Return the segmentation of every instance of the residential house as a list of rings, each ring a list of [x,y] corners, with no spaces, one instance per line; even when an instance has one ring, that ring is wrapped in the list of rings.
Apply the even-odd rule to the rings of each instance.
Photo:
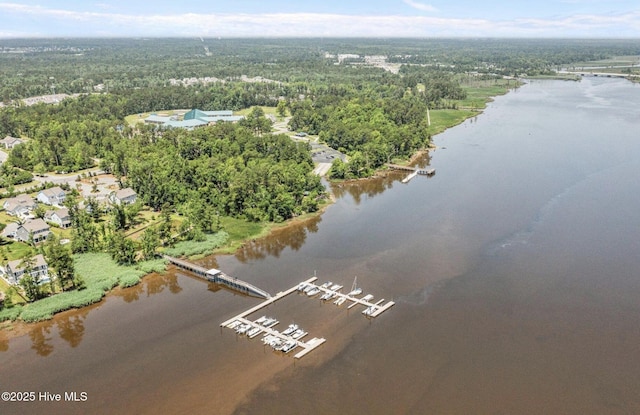
[[[25,194],[21,194],[17,196],[6,200],[3,205],[3,206],[7,214],[18,217],[25,218],[30,217],[31,213],[35,208],[36,204],[33,198]]]
[[[38,243],[42,241],[46,240],[50,232],[50,227],[43,219],[37,218],[28,221],[23,224],[19,226],[16,232],[16,240],[24,242],[29,242],[32,236],[34,243]]]
[[[1,146],[6,149],[13,149],[16,145],[24,143],[22,139],[10,136],[7,135],[4,139],[0,140],[0,146]]]
[[[71,226],[71,220],[68,208],[63,208],[56,210],[49,210],[45,213],[44,217],[45,221],[53,223],[62,228],[67,228]]]
[[[14,222],[9,222],[6,226],[2,231],[1,236],[8,238],[15,238],[16,236],[17,231],[20,225],[19,224]]]
[[[38,201],[47,205],[54,206],[62,206],[66,196],[66,194],[64,190],[58,186],[46,189],[40,191],[36,197]]]
[[[133,189],[129,188],[124,188],[113,192],[109,195],[109,199],[111,203],[119,205],[124,204],[132,204],[136,202],[137,198],[137,193]]]
[[[8,263],[2,267],[0,265],[0,272],[2,272],[4,278],[11,284],[18,284],[21,278],[25,276],[26,267],[25,260],[19,260],[8,261]],[[29,274],[37,281],[40,283],[45,283],[50,282],[50,279],[48,271],[48,265],[42,253],[32,257],[30,270]]]

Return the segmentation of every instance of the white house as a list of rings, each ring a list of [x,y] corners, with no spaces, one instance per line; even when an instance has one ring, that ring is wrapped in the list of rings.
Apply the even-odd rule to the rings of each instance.
[[[22,139],[14,137],[7,135],[4,139],[0,140],[0,145],[6,149],[13,149],[16,145],[21,144],[24,142]]]
[[[3,206],[7,214],[18,217],[25,218],[29,217],[31,213],[36,206],[36,204],[32,197],[25,194],[21,194],[17,196],[5,200]]]
[[[50,227],[43,219],[37,218],[36,219],[30,220],[19,226],[16,232],[16,240],[24,242],[29,242],[31,237],[33,238],[33,242],[36,243],[46,240],[50,232]]]
[[[6,226],[2,231],[1,236],[9,238],[14,238],[16,237],[17,229],[18,229],[20,225],[19,224],[14,222],[9,222]]]
[[[63,208],[56,210],[49,210],[45,213],[44,217],[45,221],[53,223],[57,225],[62,228],[67,228],[71,226],[71,220],[68,208]]]
[[[11,284],[18,284],[20,280],[25,274],[26,265],[25,260],[14,260],[9,262],[5,265],[0,267],[0,272],[2,272],[4,278]],[[39,283],[45,283],[50,282],[50,279],[48,271],[48,265],[43,255],[39,254],[32,258],[30,270],[29,274]]]
[[[137,193],[133,189],[129,188],[125,188],[117,191],[112,192],[109,196],[109,200],[114,204],[120,205],[121,204],[132,204],[136,202],[137,198]]]
[[[56,206],[62,206],[66,196],[66,194],[63,189],[58,186],[46,189],[40,191],[36,197],[38,201],[47,205]]]

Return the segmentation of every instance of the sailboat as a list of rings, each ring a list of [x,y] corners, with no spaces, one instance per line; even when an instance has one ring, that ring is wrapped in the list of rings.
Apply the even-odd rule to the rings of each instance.
[[[357,276],[356,276],[352,285],[351,291],[346,295],[350,296],[354,296],[358,295],[362,293],[362,289],[357,287]]]

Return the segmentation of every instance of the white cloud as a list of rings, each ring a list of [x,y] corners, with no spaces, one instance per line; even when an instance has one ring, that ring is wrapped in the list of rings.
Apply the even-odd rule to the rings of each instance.
[[[438,11],[434,6],[426,4],[411,0],[403,0],[405,4],[409,6],[418,10],[429,12],[436,12]]]
[[[15,16],[35,22],[30,36],[210,36],[243,37],[425,37],[449,36],[510,37],[517,36],[554,37],[640,37],[640,11],[611,15],[579,15],[550,19],[522,19],[512,20],[462,19],[427,16],[375,15],[353,15],[310,13],[229,14],[200,14],[192,13],[165,15],[156,14],[134,15],[104,12],[80,12],[21,5],[13,3],[0,3],[0,26],[5,29],[0,38],[12,31],[9,24]],[[21,33],[28,32],[30,27],[19,27]]]

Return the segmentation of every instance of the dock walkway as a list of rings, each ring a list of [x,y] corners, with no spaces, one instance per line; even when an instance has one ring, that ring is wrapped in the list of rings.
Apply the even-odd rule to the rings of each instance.
[[[249,283],[233,277],[228,276],[221,271],[216,269],[208,269],[181,259],[176,258],[165,255],[164,258],[176,266],[193,273],[207,281],[223,285],[247,295],[267,299],[271,298],[271,295],[265,291]]]
[[[392,169],[412,172],[416,172],[417,174],[430,176],[435,174],[435,169],[431,168],[427,169],[428,168],[419,168],[415,167],[398,165],[388,163],[390,164],[386,164],[386,166]]]

